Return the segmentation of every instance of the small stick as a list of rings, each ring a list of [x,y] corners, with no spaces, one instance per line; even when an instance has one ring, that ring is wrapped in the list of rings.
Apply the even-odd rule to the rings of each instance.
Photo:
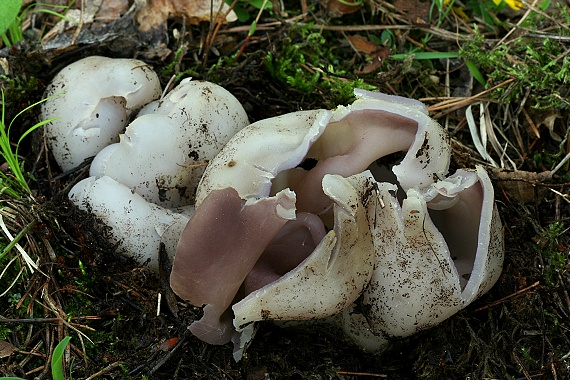
[[[337,374],[342,375],[361,376],[376,377],[385,378],[389,377],[387,375],[383,374],[366,373],[362,372],[342,371],[338,371]]]
[[[30,376],[29,375],[40,371],[42,371],[47,367],[44,365],[41,366],[36,368],[32,370],[25,373],[26,376]]]
[[[120,365],[127,364],[126,362],[118,361],[111,364],[105,368],[92,375],[85,379],[86,380],[92,380],[97,378],[100,376],[110,372]]]
[[[60,318],[54,318],[56,317],[48,318],[29,318],[17,319],[5,318],[0,316],[0,323],[44,323],[61,322]],[[82,316],[78,317],[72,317],[71,319],[72,321],[83,320],[99,320],[102,318],[98,316]]]
[[[486,90],[469,97],[463,98],[453,98],[434,105],[428,107],[428,111],[432,112],[436,111],[443,110],[450,107],[456,107],[460,108],[468,105],[472,103],[479,98],[491,92],[496,89],[504,86],[514,81],[516,79],[511,78]]]
[[[513,298],[522,294],[538,286],[541,283],[538,281],[533,284],[520,290],[519,290],[514,293],[495,301],[491,303],[481,307],[474,310],[476,312],[481,311],[486,309],[497,305],[509,299]]]

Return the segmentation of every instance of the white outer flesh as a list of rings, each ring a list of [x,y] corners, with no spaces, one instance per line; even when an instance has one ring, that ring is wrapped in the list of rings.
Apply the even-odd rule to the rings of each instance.
[[[192,81],[188,78],[184,80],[163,99],[152,103],[143,108],[137,117],[127,128],[119,143],[109,146],[96,157],[91,168],[90,175],[99,177],[106,175],[126,185],[149,201],[165,207],[178,207],[192,203],[196,187],[207,164],[237,132],[248,124],[247,114],[239,102],[231,93],[219,86],[208,82]]]
[[[484,169],[479,166],[475,172],[461,171],[463,176],[471,177],[464,181],[456,181],[460,185],[445,184],[451,198],[475,182],[479,182],[483,189],[483,198],[481,218],[477,217],[478,229],[478,240],[471,275],[467,282],[458,272],[450,255],[448,245],[428,214],[426,201],[418,191],[410,189],[401,207],[393,194],[397,187],[387,183],[379,183],[377,193],[371,201],[375,204],[375,212],[368,215],[375,246],[375,270],[371,281],[363,295],[364,313],[344,313],[343,326],[348,335],[368,350],[376,350],[386,343],[388,337],[404,337],[431,327],[448,318],[471,303],[476,298],[491,288],[500,275],[504,251],[501,224],[494,202],[492,185]],[[469,268],[459,265],[462,272]]]
[[[231,187],[235,188],[242,199],[256,198],[269,196],[273,178],[280,172],[297,166],[304,158],[311,144],[322,134],[332,115],[331,111],[321,110],[301,111],[256,122],[238,132],[209,164],[200,182],[196,195],[196,208],[211,190]]]
[[[146,201],[139,195],[133,192],[127,187],[106,176],[98,179],[91,177],[81,181],[72,188],[69,194],[69,199],[82,210],[91,212],[107,226],[111,228],[110,235],[111,242],[118,245],[119,251],[137,259],[140,264],[148,262],[151,269],[158,271],[158,257],[161,239],[165,231],[172,229],[181,231],[189,220],[189,216],[170,210],[161,207]],[[175,247],[178,240],[178,235],[168,234],[170,240],[163,241],[167,247],[167,251],[172,255],[174,251],[168,247]]]

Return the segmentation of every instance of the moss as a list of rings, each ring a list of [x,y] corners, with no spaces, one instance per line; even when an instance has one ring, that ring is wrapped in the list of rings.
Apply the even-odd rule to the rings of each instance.
[[[550,38],[538,36],[520,38],[508,45],[504,43],[496,47],[486,46],[483,35],[476,32],[473,40],[462,45],[460,53],[465,59],[473,62],[482,71],[487,73],[488,88],[509,80],[515,80],[512,84],[498,88],[492,92],[492,96],[497,99],[503,104],[514,103],[520,103],[527,94],[532,106],[539,109],[554,109],[567,108],[570,104],[566,99],[570,90],[568,86],[570,82],[570,59],[563,49],[562,45]]]
[[[334,94],[330,101],[337,104],[347,104],[354,99],[353,91],[355,87],[371,90],[376,87],[367,84],[363,78],[352,78],[348,71],[351,67],[346,67],[340,60],[338,49],[328,41],[326,35],[312,30],[312,24],[292,29],[288,36],[282,40],[278,50],[269,52],[263,60],[270,75],[277,80],[305,94],[312,94],[316,92]]]

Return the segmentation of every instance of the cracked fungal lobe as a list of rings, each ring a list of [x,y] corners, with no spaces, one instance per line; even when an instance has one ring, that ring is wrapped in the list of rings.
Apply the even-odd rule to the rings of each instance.
[[[247,116],[240,103],[226,90],[215,84],[186,79],[159,101],[146,105],[121,136],[116,132],[120,142],[108,145],[98,152],[91,165],[90,177],[78,183],[70,192],[69,197],[78,207],[92,212],[102,220],[111,230],[110,238],[119,251],[138,259],[141,264],[148,263],[152,269],[158,268],[158,253],[161,242],[169,247],[168,251],[172,256],[180,234],[193,211],[192,204],[196,186],[208,160],[214,156],[236,131],[248,124]],[[107,62],[107,58],[99,57],[93,61],[98,65]],[[132,70],[139,70],[138,66]]]
[[[374,212],[368,214],[375,247],[375,269],[371,280],[361,299],[358,311],[344,313],[342,323],[348,335],[362,346],[370,350],[378,350],[389,338],[404,337],[431,327],[446,319],[469,304],[493,285],[499,277],[502,266],[504,248],[500,221],[494,202],[492,185],[485,170],[480,167],[473,171],[459,170],[453,175],[432,185],[439,193],[435,197],[426,190],[423,194],[415,189],[409,189],[401,204],[395,194],[396,186],[386,183],[378,184],[375,190]],[[437,198],[442,196],[447,198],[445,202]]]
[[[237,132],[248,124],[247,116],[243,108],[236,98],[225,89],[212,83],[185,79],[164,98],[149,104],[140,111],[137,118],[128,126],[119,143],[111,145],[97,155],[90,172],[92,176],[109,176],[121,182],[135,191],[148,201],[168,208],[184,206],[193,203],[197,185],[207,164]]]

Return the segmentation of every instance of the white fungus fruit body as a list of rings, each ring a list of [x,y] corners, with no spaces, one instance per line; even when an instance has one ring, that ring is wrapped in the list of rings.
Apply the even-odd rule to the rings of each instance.
[[[41,104],[42,119],[56,118],[46,126],[47,141],[59,166],[65,171],[70,170],[83,163],[85,159],[94,156],[107,145],[118,141],[118,137],[123,131],[133,113],[160,96],[161,90],[157,74],[144,62],[133,59],[114,59],[97,56],[92,56],[75,62],[66,67],[57,74],[48,87],[46,93],[50,98]]]

